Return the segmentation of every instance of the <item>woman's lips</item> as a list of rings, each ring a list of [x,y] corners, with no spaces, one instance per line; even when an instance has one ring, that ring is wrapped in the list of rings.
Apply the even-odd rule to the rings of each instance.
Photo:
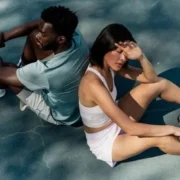
[[[122,67],[123,64],[119,63],[117,63],[118,68],[119,67]]]

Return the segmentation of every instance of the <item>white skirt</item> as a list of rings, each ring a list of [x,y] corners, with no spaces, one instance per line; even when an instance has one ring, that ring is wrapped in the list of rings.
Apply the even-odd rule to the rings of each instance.
[[[113,122],[112,124],[105,129],[99,132],[95,133],[87,133],[85,132],[86,137],[87,141],[87,143],[91,151],[96,157],[98,159],[104,161],[112,167],[114,167],[116,163],[117,162],[112,161],[112,150],[114,141],[116,138],[120,133],[121,129],[118,125]]]

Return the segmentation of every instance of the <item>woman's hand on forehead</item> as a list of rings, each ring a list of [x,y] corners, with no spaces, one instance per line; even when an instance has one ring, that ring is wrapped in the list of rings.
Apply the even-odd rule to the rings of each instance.
[[[135,60],[135,59],[137,60],[141,57],[143,53],[141,49],[135,42],[130,41],[127,41],[123,42],[115,43],[116,48],[117,47],[116,51],[119,53],[123,53],[128,59]]]

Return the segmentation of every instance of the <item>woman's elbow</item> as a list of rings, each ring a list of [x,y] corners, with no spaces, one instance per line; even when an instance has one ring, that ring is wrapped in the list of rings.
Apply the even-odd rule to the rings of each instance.
[[[159,81],[159,77],[157,76],[153,76],[155,77],[146,78],[148,84],[149,83],[155,83]]]

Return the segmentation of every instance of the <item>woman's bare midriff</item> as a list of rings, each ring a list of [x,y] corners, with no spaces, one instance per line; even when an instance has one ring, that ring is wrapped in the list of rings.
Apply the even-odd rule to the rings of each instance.
[[[101,131],[105,129],[113,123],[113,121],[111,120],[109,121],[103,126],[99,128],[92,128],[85,125],[82,127],[84,127],[84,131],[88,133],[95,133]]]

